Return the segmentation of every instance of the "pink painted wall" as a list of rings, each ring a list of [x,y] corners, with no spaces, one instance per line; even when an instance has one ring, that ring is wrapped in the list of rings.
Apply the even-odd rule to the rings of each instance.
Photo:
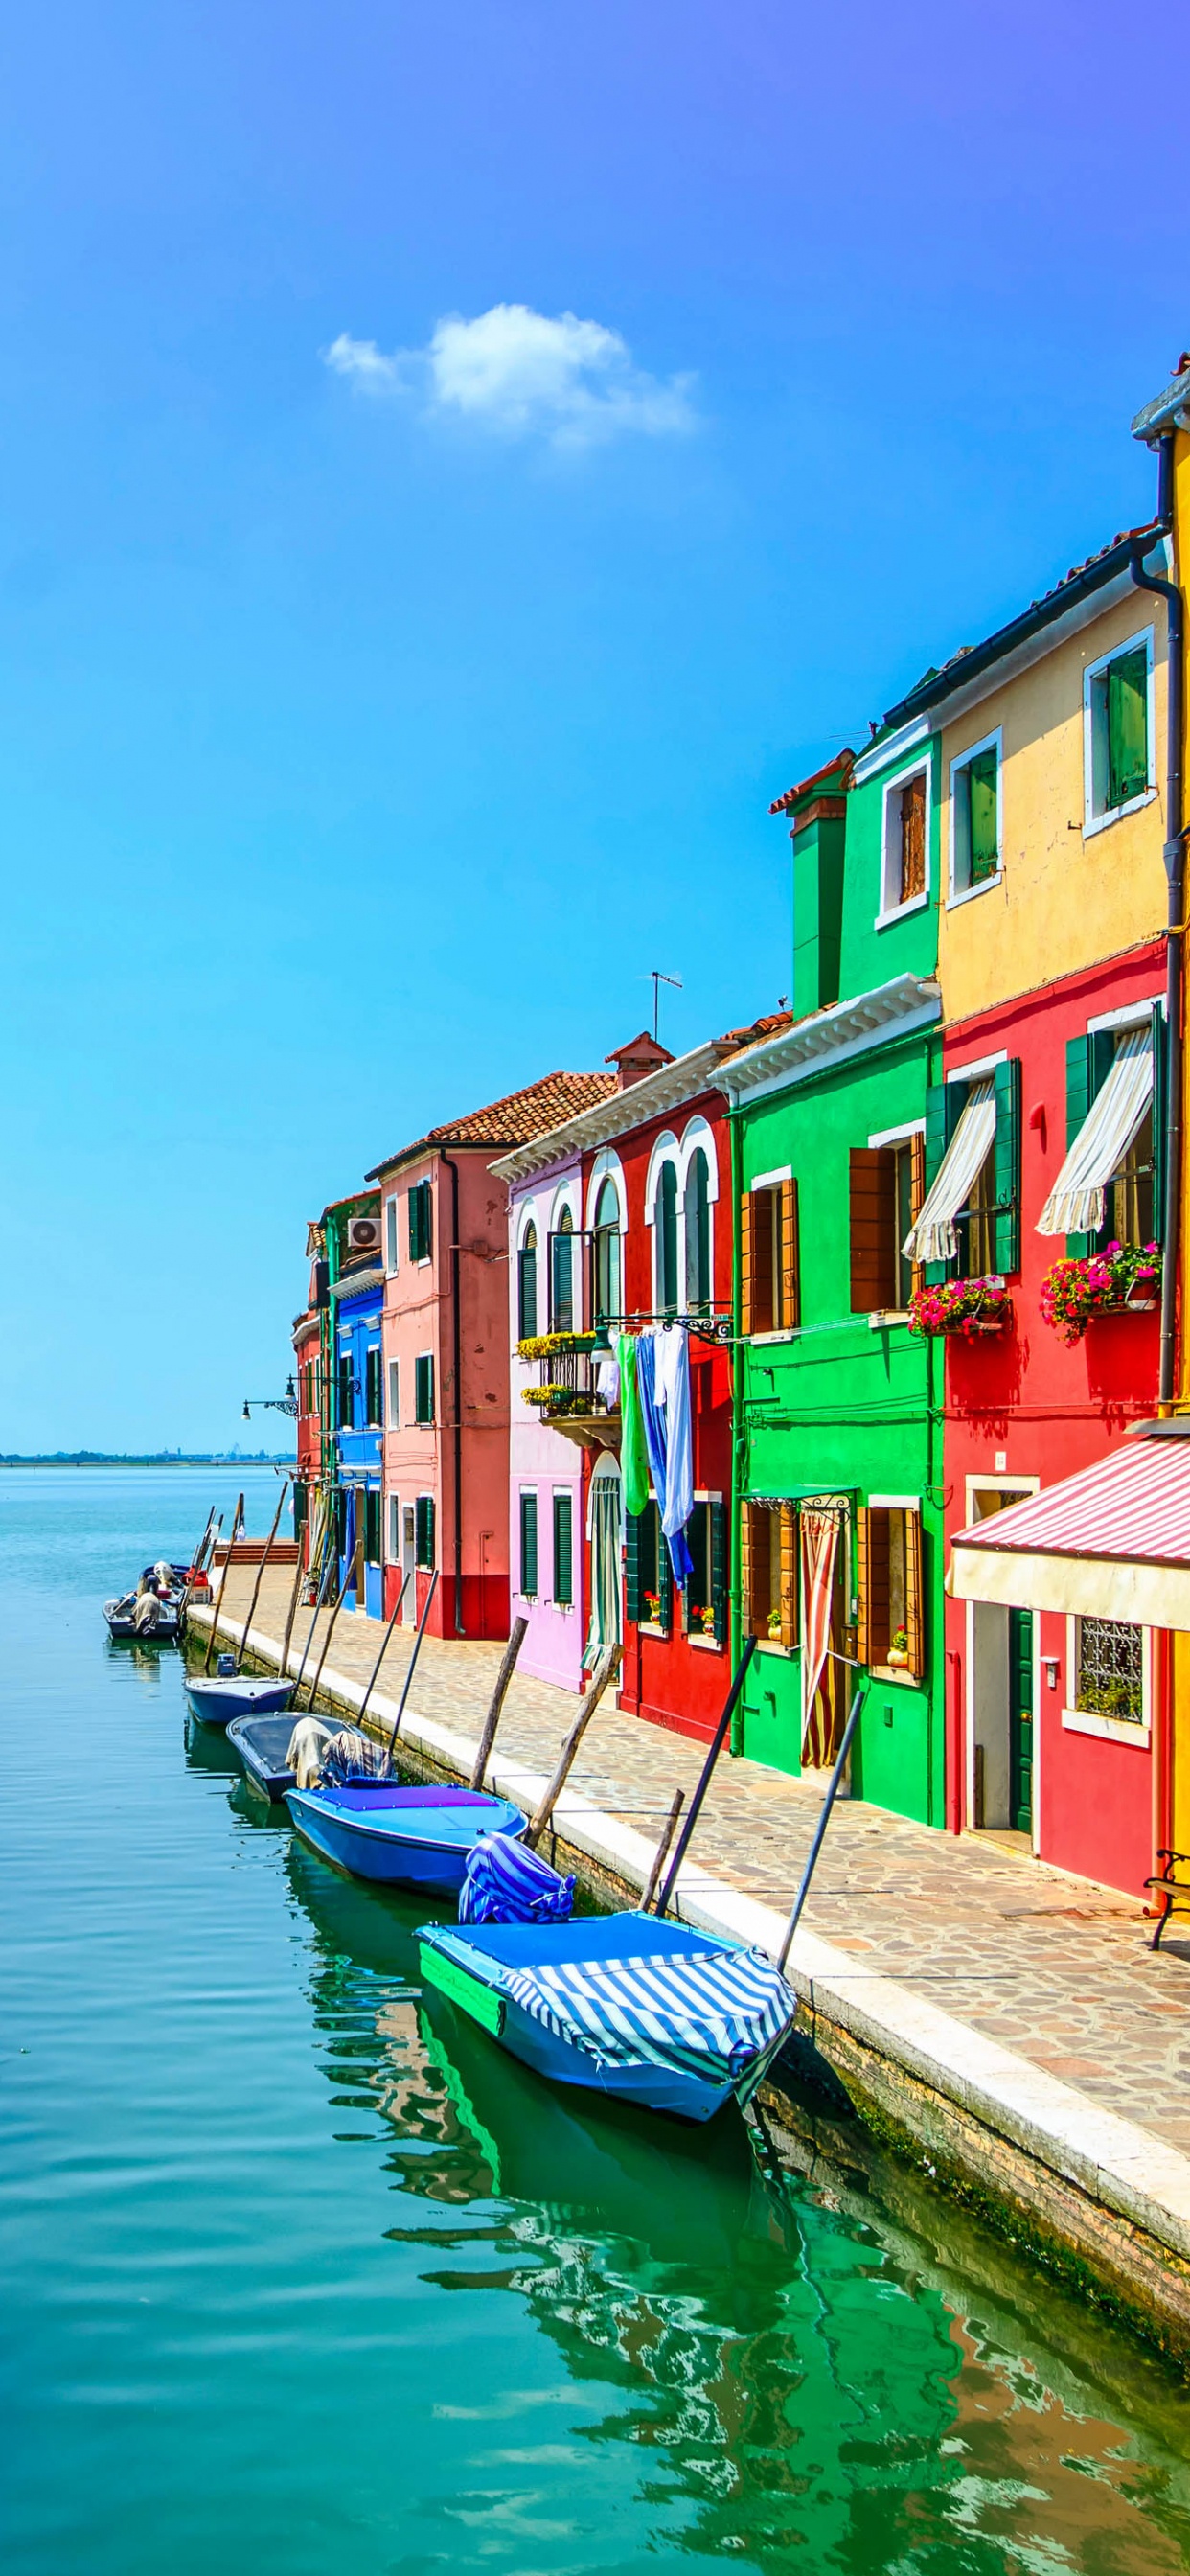
[[[518,1359],[518,1249],[527,1213],[536,1224],[538,1253],[538,1330],[548,1330],[546,1259],[547,1238],[561,1194],[567,1192],[577,1232],[582,1225],[579,1162],[575,1155],[514,1188],[509,1199],[506,1331],[509,1352],[510,1394],[509,1473],[506,1499],[508,1563],[510,1570],[510,1616],[525,1615],[529,1625],[518,1664],[521,1671],[578,1692],[582,1685],[581,1659],[586,1627],[583,1528],[583,1452],[541,1421],[535,1409],[522,1402],[521,1389],[537,1381],[537,1365]],[[571,1493],[573,1606],[558,1606],[553,1599],[553,1494],[559,1490]],[[537,1492],[539,1589],[534,1599],[519,1592],[520,1495],[525,1486]]]

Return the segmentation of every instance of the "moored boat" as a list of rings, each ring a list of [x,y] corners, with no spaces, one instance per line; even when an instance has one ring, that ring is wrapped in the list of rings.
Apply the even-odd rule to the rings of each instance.
[[[527,1819],[510,1801],[470,1789],[428,1785],[402,1786],[388,1780],[351,1780],[307,1790],[288,1789],[285,1794],[290,1815],[299,1832],[322,1856],[353,1875],[374,1882],[438,1894],[457,1894],[474,1843],[486,1833],[520,1834]]]
[[[234,1717],[227,1726],[227,1740],[241,1761],[245,1775],[260,1794],[275,1802],[283,1801],[287,1791],[296,1785],[296,1772],[287,1758],[293,1731],[293,1717],[285,1712],[274,1714],[255,1714]],[[335,1730],[330,1726],[320,1728],[329,1743]],[[320,1727],[321,1721],[314,1719],[307,1721],[313,1727]]]
[[[143,1569],[137,1584],[123,1595],[111,1598],[102,1605],[110,1635],[117,1639],[136,1639],[142,1642],[173,1642],[177,1640],[188,1569],[162,1560]]]
[[[294,1680],[250,1676],[241,1674],[221,1675],[188,1674],[186,1681],[186,1692],[194,1713],[207,1725],[226,1728],[234,1718],[282,1714],[288,1710],[295,1688]]]
[[[683,1924],[635,1912],[548,1924],[528,1923],[421,1927],[418,1934],[422,1978],[439,1989],[521,2061],[550,2079],[703,2123],[732,2099],[746,2103],[778,2053],[797,2013],[796,1994],[765,1955]]]

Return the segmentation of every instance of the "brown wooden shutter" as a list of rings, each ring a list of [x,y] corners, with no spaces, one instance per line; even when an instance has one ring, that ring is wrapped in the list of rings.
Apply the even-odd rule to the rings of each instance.
[[[890,1513],[879,1507],[860,1507],[856,1515],[857,1549],[857,1660],[870,1667],[885,1662],[890,1642],[890,1604],[889,1563]]]
[[[773,1189],[769,1186],[751,1193],[752,1229],[752,1329],[754,1333],[770,1333],[778,1324],[775,1309],[779,1285],[775,1264],[776,1246],[774,1240],[778,1206]]]
[[[871,1515],[868,1507],[858,1507],[855,1516],[856,1531],[857,1661],[867,1666],[872,1662],[871,1650],[869,1604],[870,1531]]]
[[[782,1226],[781,1231],[782,1268],[781,1293],[781,1321],[784,1328],[792,1328],[800,1323],[800,1265],[798,1187],[796,1179],[788,1178],[781,1183]]]
[[[753,1537],[753,1507],[747,1501],[741,1505],[739,1524],[741,1623],[744,1637],[757,1634],[755,1614],[755,1575]]]
[[[753,1330],[753,1281],[754,1259],[753,1198],[749,1191],[741,1196],[739,1226],[740,1294],[741,1308],[741,1332],[748,1336]]]
[[[850,1152],[850,1300],[852,1312],[867,1313],[895,1307],[896,1291],[894,1251],[896,1217],[895,1204],[895,1158],[888,1148],[856,1148]]]
[[[915,1678],[922,1678],[925,1667],[924,1607],[923,1590],[921,1517],[918,1511],[905,1513],[906,1624],[908,1659],[908,1669]]]
[[[913,1225],[917,1222],[926,1193],[925,1166],[925,1132],[918,1132],[910,1139],[911,1163],[911,1214]],[[925,1285],[925,1265],[915,1261],[911,1266],[911,1293],[917,1295]]]
[[[900,898],[903,903],[923,893],[925,888],[925,775],[917,775],[902,790],[900,808],[901,841]]]
[[[798,1579],[797,1516],[793,1505],[786,1503],[781,1506],[779,1515],[780,1533],[780,1643],[788,1650],[795,1648],[798,1641]]]

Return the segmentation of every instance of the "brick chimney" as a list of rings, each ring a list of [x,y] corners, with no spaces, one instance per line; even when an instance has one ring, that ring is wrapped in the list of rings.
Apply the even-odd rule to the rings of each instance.
[[[608,1055],[604,1061],[617,1067],[617,1088],[622,1092],[663,1065],[671,1063],[675,1060],[647,1031],[642,1031],[636,1037]]]

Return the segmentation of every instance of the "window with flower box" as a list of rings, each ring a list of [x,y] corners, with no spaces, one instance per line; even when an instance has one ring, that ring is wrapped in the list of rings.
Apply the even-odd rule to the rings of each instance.
[[[633,1623],[669,1632],[672,1624],[672,1573],[656,1500],[651,1498],[640,1515],[625,1513],[625,1592],[627,1616]]]
[[[981,1278],[1020,1270],[1021,1061],[1007,1058],[929,1087],[926,1097],[925,1136],[925,1198],[909,1253],[924,1258],[926,1285],[938,1285],[947,1277]],[[991,1123],[991,1140],[956,1205],[938,1206],[934,1185],[945,1186],[946,1175],[962,1152],[961,1131],[968,1112]],[[931,1230],[954,1248],[945,1259],[930,1251]]]
[[[685,1592],[684,1619],[687,1634],[721,1645],[727,1641],[727,1541],[726,1512],[720,1499],[712,1497],[695,1499],[685,1534],[692,1561]]]
[[[903,1672],[908,1678],[921,1679],[925,1669],[924,1610],[920,1506],[906,1499],[874,1497],[856,1513],[856,1562],[858,1613],[858,1659],[862,1665]]]

